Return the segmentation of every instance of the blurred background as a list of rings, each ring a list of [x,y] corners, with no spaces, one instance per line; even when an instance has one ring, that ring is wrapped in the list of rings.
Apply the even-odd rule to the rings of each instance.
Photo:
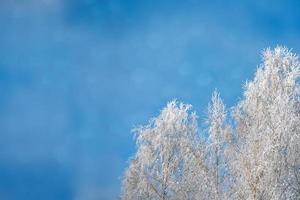
[[[199,116],[199,125],[203,124],[207,104],[213,90],[217,87],[228,107],[233,106],[242,95],[242,87],[247,79],[251,79],[261,61],[261,50],[268,47],[274,47],[278,44],[293,48],[294,53],[300,53],[300,1],[247,1],[143,0],[0,0],[0,200],[70,200],[109,200],[116,199],[120,193],[121,178],[129,157],[134,155],[135,146],[131,129],[141,124],[146,124],[150,118],[156,116],[166,103],[174,98],[193,105]]]

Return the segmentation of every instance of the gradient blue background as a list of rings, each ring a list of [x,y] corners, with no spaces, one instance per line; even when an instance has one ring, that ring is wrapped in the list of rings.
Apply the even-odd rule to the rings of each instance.
[[[242,95],[242,86],[245,81],[252,78],[257,66],[261,62],[260,54],[262,49],[282,44],[294,49],[295,53],[300,53],[300,1],[241,1],[145,0],[0,0],[0,199],[7,200],[69,200],[107,200],[116,199],[120,192],[120,180],[128,158],[133,155],[135,150],[133,137],[130,131],[134,126],[147,123],[148,119],[158,114],[160,109],[170,100],[174,98],[193,104],[200,117],[199,123],[202,123],[207,103],[214,88],[218,88],[227,106],[233,106]]]

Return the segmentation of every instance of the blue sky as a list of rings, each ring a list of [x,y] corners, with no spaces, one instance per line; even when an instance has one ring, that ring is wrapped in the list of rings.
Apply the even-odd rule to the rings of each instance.
[[[128,158],[134,154],[135,148],[131,129],[140,124],[146,124],[151,117],[158,115],[159,111],[166,103],[174,98],[192,104],[200,117],[199,124],[203,123],[206,106],[214,89],[218,88],[227,106],[233,106],[242,95],[242,85],[247,79],[251,79],[261,60],[260,53],[262,49],[280,44],[293,48],[295,53],[300,53],[300,1],[248,1],[146,0],[142,1],[131,0],[12,0],[0,2],[0,137],[0,199],[16,200],[23,199],[46,199],[107,200],[116,199],[120,191],[120,180]]]

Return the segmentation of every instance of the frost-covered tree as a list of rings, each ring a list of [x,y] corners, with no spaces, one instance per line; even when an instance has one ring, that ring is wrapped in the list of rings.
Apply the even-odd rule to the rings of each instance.
[[[226,117],[227,115],[225,106],[218,92],[215,90],[212,96],[211,101],[208,107],[208,116],[207,120],[209,139],[208,151],[209,169],[209,176],[213,182],[212,197],[211,199],[225,199],[225,194],[224,196],[225,190],[224,186],[225,184],[225,175],[227,175],[227,161],[224,152],[226,145],[226,137],[230,129],[230,128],[226,123]]]
[[[235,139],[232,143],[232,158],[231,169],[236,182],[233,193],[236,199],[299,199],[299,156],[299,127],[300,123],[299,116],[299,86],[297,82],[300,70],[297,57],[284,47],[278,47],[273,50],[267,49],[263,54],[263,63],[257,70],[254,80],[247,83],[245,87],[244,99],[239,103],[235,109],[234,115],[236,122],[236,135]]]
[[[172,101],[163,109],[158,117],[150,121],[148,125],[140,128],[135,131],[137,138],[137,152],[125,174],[123,182],[123,191],[122,198],[127,200],[144,199],[158,199],[162,200],[171,199],[207,199],[209,194],[208,180],[205,176],[207,173],[207,167],[203,159],[203,155],[197,133],[197,127],[196,114],[190,111],[191,106],[182,103],[178,104],[176,101]]]

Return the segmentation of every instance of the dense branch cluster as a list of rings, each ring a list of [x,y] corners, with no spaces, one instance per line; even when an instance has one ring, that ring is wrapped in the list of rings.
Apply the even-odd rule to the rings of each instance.
[[[300,67],[297,56],[285,47],[278,47],[273,50],[268,49],[263,52],[263,64],[258,68],[253,80],[246,83],[244,89],[244,96],[238,104],[231,109],[230,116],[220,97],[219,93],[215,91],[208,107],[208,115],[206,119],[207,129],[202,131],[198,129],[196,113],[191,111],[191,105],[180,103],[173,101],[167,104],[158,117],[151,120],[148,125],[134,130],[136,137],[137,152],[131,160],[123,178],[121,200],[140,200],[144,199],[159,200],[190,200],[213,199],[271,200],[300,199],[300,111],[299,86],[298,79],[300,75]]]

